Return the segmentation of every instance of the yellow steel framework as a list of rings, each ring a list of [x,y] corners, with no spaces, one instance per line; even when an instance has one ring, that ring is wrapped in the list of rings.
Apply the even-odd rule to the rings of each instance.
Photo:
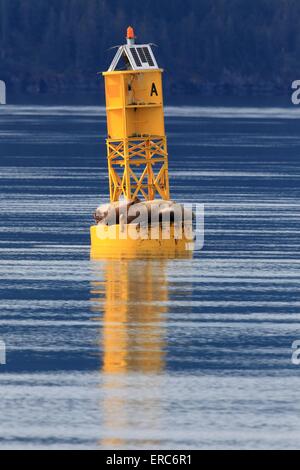
[[[166,137],[150,137],[143,139],[129,138],[119,141],[108,139],[107,144],[108,161],[110,181],[110,198],[112,202],[117,202],[122,194],[127,200],[133,200],[140,195],[146,200],[153,200],[157,195],[167,201],[170,197],[168,171],[168,155],[167,150]]]
[[[133,70],[104,72],[106,99],[108,134],[107,147],[111,202],[117,202],[122,194],[127,200],[133,200],[137,197],[147,200],[152,200],[157,197],[166,200],[170,199],[170,192],[168,170],[168,159],[167,142],[165,133],[164,120],[162,80],[162,69],[153,70]]]

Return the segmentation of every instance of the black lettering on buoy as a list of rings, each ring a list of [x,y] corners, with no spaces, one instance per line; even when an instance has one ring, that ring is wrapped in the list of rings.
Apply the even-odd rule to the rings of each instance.
[[[155,93],[156,96],[158,96],[158,92],[155,84],[154,82],[152,85],[151,94],[152,97]]]

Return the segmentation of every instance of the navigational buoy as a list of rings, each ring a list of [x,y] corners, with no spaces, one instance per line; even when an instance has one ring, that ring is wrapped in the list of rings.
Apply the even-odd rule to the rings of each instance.
[[[104,72],[108,134],[107,145],[110,198],[110,203],[99,206],[94,215],[96,224],[91,227],[91,257],[95,259],[110,256],[142,256],[146,255],[157,256],[191,255],[194,248],[193,213],[182,205],[170,200],[167,141],[165,131],[162,80],[163,70],[159,68],[150,44],[136,44],[135,30],[130,26],[127,30],[127,44],[119,47],[108,71]]]

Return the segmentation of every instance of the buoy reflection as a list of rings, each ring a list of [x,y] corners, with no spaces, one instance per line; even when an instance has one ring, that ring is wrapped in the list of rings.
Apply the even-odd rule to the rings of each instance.
[[[166,273],[166,259],[147,259],[141,260],[135,259],[111,260],[93,263],[93,281],[91,290],[93,306],[94,319],[100,323],[101,331],[102,372],[104,399],[102,404],[105,439],[101,440],[100,445],[104,448],[122,448],[125,444],[123,435],[135,418],[132,414],[129,404],[131,396],[132,378],[138,374],[154,374],[156,385],[159,380],[159,374],[164,371],[166,343],[165,338],[166,319],[168,311],[168,285]],[[148,415],[147,420],[159,419],[159,407],[157,402],[147,393],[138,404],[133,406],[137,413],[141,410]],[[149,442],[150,447],[156,443]]]

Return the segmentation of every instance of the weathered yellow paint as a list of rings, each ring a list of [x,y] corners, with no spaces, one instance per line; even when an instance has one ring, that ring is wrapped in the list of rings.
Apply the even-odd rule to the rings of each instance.
[[[110,188],[110,198],[112,202],[117,202],[122,194],[126,199],[131,200],[138,196],[151,201],[157,196],[166,200],[170,199],[170,193],[168,169],[168,155],[164,119],[162,79],[162,69],[155,70],[133,70],[104,72],[105,84],[108,135],[107,148]]]
[[[103,225],[91,226],[91,259],[103,259],[113,257],[125,257],[129,258],[146,257],[172,257],[176,256],[181,257],[193,257],[194,242],[185,236],[177,240],[175,237],[175,229],[172,224],[170,229],[165,230],[160,226],[157,227],[158,233],[157,239],[151,239],[151,230],[156,230],[151,227],[146,229],[147,234],[141,234],[140,229],[134,225],[124,225],[124,232],[121,232],[119,225],[105,226]],[[148,235],[148,239],[143,239],[143,237]],[[136,230],[136,238],[133,238],[134,234]]]

